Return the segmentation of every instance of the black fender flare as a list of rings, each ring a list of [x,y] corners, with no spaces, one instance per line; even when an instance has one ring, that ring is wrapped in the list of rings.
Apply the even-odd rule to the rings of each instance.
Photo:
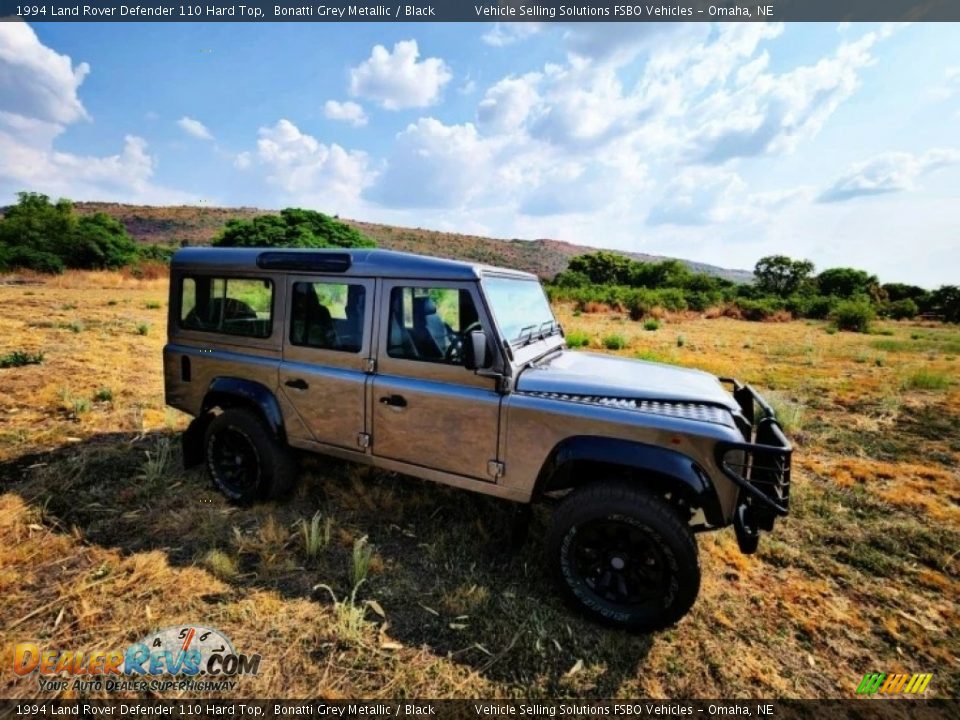
[[[541,497],[544,493],[577,486],[586,481],[571,476],[563,471],[565,466],[572,467],[571,463],[584,462],[603,464],[612,467],[626,468],[655,477],[657,489],[668,489],[671,483],[681,482],[686,496],[703,510],[706,520],[712,525],[719,526],[724,524],[722,511],[716,490],[707,473],[690,457],[675,450],[629,440],[599,436],[582,435],[569,437],[558,443],[550,453],[538,476],[534,492],[534,499]]]
[[[285,443],[285,431],[281,409],[274,393],[262,383],[233,377],[217,377],[211,381],[198,414],[183,433],[183,455],[185,468],[203,463],[203,441],[206,428],[212,417],[211,411],[216,407],[234,407],[241,406],[250,407],[257,411],[277,439]]]

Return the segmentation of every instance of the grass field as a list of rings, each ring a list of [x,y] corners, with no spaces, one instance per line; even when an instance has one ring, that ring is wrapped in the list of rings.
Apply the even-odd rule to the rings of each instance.
[[[570,307],[557,308],[561,321],[591,350],[676,363],[749,380],[774,400],[797,447],[792,512],[749,558],[740,554],[731,530],[699,537],[704,576],[699,602],[676,628],[650,636],[631,636],[597,627],[566,610],[545,573],[540,538],[549,514],[538,511],[530,540],[518,553],[508,549],[509,507],[503,502],[319,458],[306,461],[298,492],[287,502],[237,510],[212,491],[201,471],[182,471],[177,434],[188,418],[164,408],[161,357],[165,333],[166,279],[137,280],[110,273],[69,273],[40,285],[0,285],[0,357],[19,351],[40,363],[0,369],[0,646],[30,639],[60,649],[117,649],[162,626],[197,622],[223,630],[240,650],[264,655],[259,677],[242,679],[242,694],[263,697],[756,697],[849,697],[865,672],[933,672],[927,696],[956,697],[960,692],[960,329],[948,326],[882,322],[876,335],[830,333],[822,322],[750,323],[723,318],[662,318],[657,328],[609,312],[575,315]],[[18,679],[0,664],[0,697],[35,697],[36,679]]]

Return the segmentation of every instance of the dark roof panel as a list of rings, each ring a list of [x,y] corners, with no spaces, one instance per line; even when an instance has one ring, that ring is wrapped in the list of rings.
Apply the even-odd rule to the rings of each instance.
[[[339,248],[324,250],[311,249],[191,247],[178,250],[173,256],[172,265],[178,269],[226,269],[258,271],[257,259],[262,253],[269,252],[272,258],[289,253],[292,258],[309,254],[315,256],[328,253],[332,256],[350,255],[349,268],[337,274],[353,276],[448,280],[479,279],[483,271],[493,271],[536,280],[535,275],[524,272],[474,263],[378,249],[360,249],[350,250]]]

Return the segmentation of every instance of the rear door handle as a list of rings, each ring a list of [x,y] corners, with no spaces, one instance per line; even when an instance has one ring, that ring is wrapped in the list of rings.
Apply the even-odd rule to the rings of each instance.
[[[382,404],[393,407],[407,407],[407,402],[403,396],[395,394],[393,395],[381,397],[379,401]]]
[[[298,378],[294,379],[288,380],[285,383],[286,386],[295,389],[302,390],[306,390],[309,388],[309,384],[305,380]]]

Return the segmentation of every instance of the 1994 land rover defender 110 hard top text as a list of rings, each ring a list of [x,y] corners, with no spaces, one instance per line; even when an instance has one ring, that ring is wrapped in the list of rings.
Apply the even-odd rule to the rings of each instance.
[[[563,332],[535,275],[506,269],[380,250],[352,251],[186,248],[173,255],[165,365],[166,403],[195,417],[184,436],[185,464],[203,464],[226,497],[241,503],[285,494],[295,480],[292,448],[337,457],[522,503],[557,500],[546,548],[567,599],[597,619],[640,631],[672,625],[690,609],[699,590],[700,570],[694,533],[733,525],[742,552],[753,553],[761,530],[771,530],[776,518],[787,514],[791,449],[769,405],[749,386],[690,369],[566,349]]]

